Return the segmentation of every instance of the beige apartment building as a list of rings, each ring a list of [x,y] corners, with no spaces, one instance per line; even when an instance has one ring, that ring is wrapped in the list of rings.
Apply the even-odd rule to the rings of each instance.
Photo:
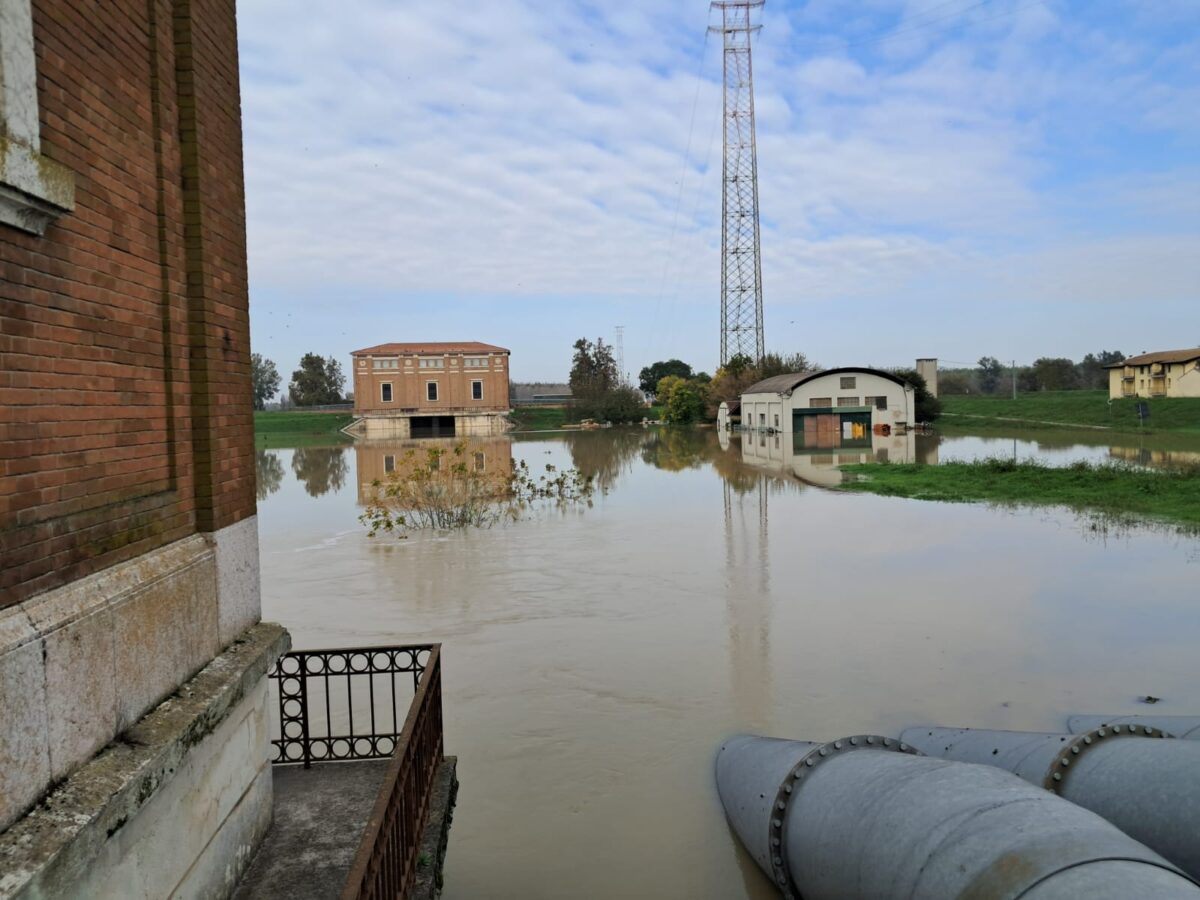
[[[509,350],[481,342],[444,342],[440,343],[387,343],[352,352],[352,363],[356,422],[350,430],[365,437],[399,437],[486,435],[505,432],[509,410]]]
[[[1110,398],[1114,399],[1135,397],[1144,398],[1200,397],[1200,348],[1147,353],[1127,358],[1122,362],[1108,366]]]

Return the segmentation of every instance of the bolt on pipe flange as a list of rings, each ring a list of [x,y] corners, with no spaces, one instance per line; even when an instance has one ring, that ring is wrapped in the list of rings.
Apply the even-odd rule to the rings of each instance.
[[[768,848],[775,882],[786,900],[800,900],[800,892],[793,880],[783,843],[784,831],[790,802],[807,775],[822,763],[848,751],[869,749],[903,753],[914,755],[923,755],[918,749],[896,739],[877,735],[861,734],[830,741],[813,748],[794,765],[779,787],[772,809],[769,825]]]
[[[1172,736],[1160,729],[1143,725],[1124,725],[1119,724],[1100,727],[1079,735],[1073,740],[1063,746],[1063,750],[1055,759],[1047,771],[1042,786],[1053,793],[1060,794],[1065,779],[1071,770],[1072,760],[1076,759],[1103,740],[1114,737],[1125,737],[1168,738]]]

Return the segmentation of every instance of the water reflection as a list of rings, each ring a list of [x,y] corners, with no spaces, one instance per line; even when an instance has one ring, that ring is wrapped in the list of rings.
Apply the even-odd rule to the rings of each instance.
[[[488,436],[484,437],[460,439],[446,438],[357,440],[353,447],[355,458],[359,506],[370,503],[376,492],[375,485],[397,470],[404,470],[408,464],[406,460],[415,458],[418,463],[424,464],[430,449],[442,450],[446,461],[458,446],[463,446],[463,462],[475,471],[486,473],[501,473],[506,476],[513,472],[513,439],[508,436]],[[543,467],[538,459],[528,459],[528,464],[535,473]]]
[[[284,475],[284,468],[278,453],[261,449],[257,449],[256,454],[256,492],[258,501],[263,501],[280,488]]]
[[[770,434],[763,432],[747,432],[741,435],[742,461],[748,465],[799,480],[803,483],[826,487],[838,487],[845,478],[839,466],[864,463],[937,463],[937,443],[923,445],[918,457],[917,436],[914,432],[894,433],[888,436],[869,434],[862,440],[862,446],[805,446],[804,435]]]
[[[344,447],[302,447],[294,449],[292,459],[292,468],[297,480],[303,483],[308,494],[313,497],[319,497],[331,491],[338,491],[345,483],[348,471]]]
[[[598,491],[607,491],[614,487],[620,475],[630,470],[638,453],[647,442],[654,439],[654,433],[643,429],[607,429],[603,439],[596,440],[594,434],[589,432],[565,432],[562,438],[570,453],[573,466],[585,476],[592,477]]]

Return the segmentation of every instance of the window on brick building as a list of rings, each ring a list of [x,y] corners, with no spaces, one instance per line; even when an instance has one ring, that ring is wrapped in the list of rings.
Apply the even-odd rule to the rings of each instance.
[[[419,367],[425,369],[440,369],[444,367],[444,360],[440,357],[421,357],[419,363]]]
[[[427,401],[438,401],[438,382],[432,382],[427,382]]]
[[[384,460],[384,469],[385,473],[393,473],[395,470],[395,455],[385,455]]]
[[[36,65],[32,19],[31,0],[0,0],[0,135],[4,140],[4,151],[0,158],[0,223],[39,235],[58,217],[74,209],[74,174],[67,168],[41,154]]]
[[[483,368],[488,366],[488,359],[485,357],[468,357],[464,359],[464,366],[467,368]]]
[[[471,384],[472,400],[483,400],[483,382],[475,379]]]
[[[381,383],[381,402],[390,403],[393,399],[393,388],[392,383]]]

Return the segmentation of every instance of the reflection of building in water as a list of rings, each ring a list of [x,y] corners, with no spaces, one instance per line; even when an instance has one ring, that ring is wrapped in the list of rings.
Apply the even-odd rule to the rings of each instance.
[[[1123,446],[1109,448],[1109,455],[1114,459],[1143,466],[1154,467],[1168,467],[1184,465],[1195,465],[1200,464],[1200,452],[1192,451],[1166,450]]]
[[[381,482],[394,472],[403,470],[413,460],[420,464],[426,464],[430,449],[439,449],[445,452],[439,464],[448,466],[459,460],[454,457],[454,448],[462,444],[463,448],[461,459],[471,471],[508,476],[513,473],[512,439],[507,437],[496,437],[455,440],[424,439],[418,440],[358,440],[354,445],[359,505],[366,505],[374,495],[374,482]]]
[[[747,464],[819,486],[835,487],[842,483],[843,475],[837,467],[844,465],[875,462],[908,463],[917,461],[916,442],[917,435],[909,430],[886,435],[868,433],[863,440],[832,447],[807,446],[803,434],[744,433],[742,439],[742,460]]]

